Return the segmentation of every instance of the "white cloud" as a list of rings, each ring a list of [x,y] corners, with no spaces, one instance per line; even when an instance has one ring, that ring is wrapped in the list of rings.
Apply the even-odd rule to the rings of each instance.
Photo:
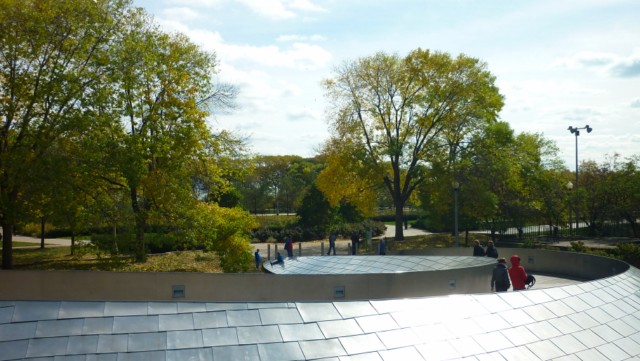
[[[627,78],[640,76],[640,54],[635,54],[628,56],[621,56],[613,53],[595,52],[581,52],[570,57],[559,60],[556,65],[569,69],[590,69],[608,76]]]
[[[219,59],[228,62],[240,62],[266,66],[288,68],[300,70],[316,70],[327,66],[332,58],[331,53],[322,47],[317,45],[295,42],[283,48],[275,45],[257,46],[226,43],[220,33],[207,30],[194,30],[180,21],[160,19],[157,21],[166,29],[170,31],[177,31],[185,34],[193,41],[209,51],[215,51]]]
[[[164,3],[169,6],[174,5],[186,7],[196,8],[211,8],[222,5],[229,0],[164,0]],[[155,0],[153,1],[159,1]]]
[[[301,35],[282,35],[277,38],[277,41],[282,42],[314,42],[325,41],[326,39],[324,36],[320,35],[313,35],[309,36]]]
[[[311,1],[307,0],[237,0],[257,14],[273,20],[281,20],[295,18],[299,16],[298,12],[327,12],[324,8],[315,4]]]
[[[174,8],[167,8],[162,11],[162,16],[168,18],[173,18],[178,19],[181,21],[189,20],[193,20],[201,18],[201,14],[188,7],[176,7]]]
[[[288,19],[296,17],[296,13],[293,11],[287,8],[283,2],[278,0],[237,0],[249,8],[254,12],[262,16],[269,18],[273,20],[279,20]]]
[[[218,54],[227,61],[240,61],[253,63],[271,67],[280,67],[301,70],[315,70],[325,67],[330,61],[332,57],[330,53],[320,46],[301,43],[294,43],[290,47],[282,48],[274,45],[262,46],[251,46],[223,44],[218,48]]]
[[[630,106],[633,108],[640,108],[640,97],[634,99],[630,102]]]
[[[298,9],[303,11],[318,12],[326,12],[327,10],[318,5],[314,4],[312,1],[306,0],[293,0],[289,1],[289,3],[292,9]],[[261,0],[256,0],[259,1]]]

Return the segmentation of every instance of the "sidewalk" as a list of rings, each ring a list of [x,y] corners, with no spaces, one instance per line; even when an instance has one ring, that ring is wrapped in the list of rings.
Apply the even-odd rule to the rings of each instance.
[[[12,241],[15,242],[33,243],[33,247],[39,247],[41,242],[40,238],[31,237],[27,236],[15,235],[12,237]],[[70,247],[71,243],[71,239],[45,238],[45,247],[50,246],[66,246]]]

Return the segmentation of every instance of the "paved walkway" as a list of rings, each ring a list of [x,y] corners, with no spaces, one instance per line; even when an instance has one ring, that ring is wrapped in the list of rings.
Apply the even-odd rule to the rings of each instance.
[[[71,239],[55,238],[45,238],[45,247],[50,246],[71,246]],[[15,235],[12,238],[13,242],[17,242],[32,243],[34,247],[39,247],[41,242],[40,238],[31,237],[27,236]]]

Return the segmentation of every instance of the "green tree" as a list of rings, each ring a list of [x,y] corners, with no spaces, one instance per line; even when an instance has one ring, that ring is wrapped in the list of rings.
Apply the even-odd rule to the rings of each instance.
[[[251,230],[257,226],[255,219],[246,212],[238,208],[229,208],[221,207],[214,203],[195,202],[190,210],[185,213],[181,219],[177,220],[176,224],[179,228],[178,236],[187,241],[192,248],[203,248],[208,251],[214,251],[218,256],[222,267],[225,272],[244,272],[250,269],[253,261],[252,250],[250,243]]]
[[[324,194],[315,186],[311,186],[306,193],[297,212],[299,219],[299,223],[302,227],[309,228],[316,228],[326,230],[330,225],[333,220],[335,211],[331,206],[324,196]]]
[[[628,222],[632,230],[633,237],[638,238],[640,235],[640,230],[638,226],[638,219],[640,216],[640,156],[635,156],[628,159],[617,167],[615,174],[611,178],[611,187],[613,195],[614,216]]]
[[[395,211],[396,239],[403,239],[403,208],[416,188],[425,182],[426,168],[432,160],[442,156],[443,151],[448,143],[460,143],[452,136],[456,129],[464,129],[468,123],[492,123],[503,105],[503,99],[494,83],[494,77],[480,60],[461,55],[453,59],[449,54],[418,49],[403,57],[380,53],[348,63],[337,69],[335,77],[324,82],[325,88],[332,105],[331,127],[334,134],[323,150],[329,163],[319,178],[319,186],[333,204],[344,198],[361,207],[375,203],[364,198],[374,195],[376,185],[382,183],[393,199]]]
[[[126,27],[112,53],[113,82],[108,85],[114,96],[109,112],[115,117],[114,127],[107,133],[99,134],[103,149],[107,149],[101,162],[106,165],[112,178],[108,180],[111,184],[118,185],[128,194],[134,216],[136,247],[136,257],[139,261],[145,258],[146,252],[144,237],[149,222],[160,223],[171,223],[176,216],[193,205],[189,202],[193,188],[192,179],[195,163],[211,154],[210,145],[217,144],[206,124],[206,118],[210,112],[203,105],[216,98],[217,94],[212,78],[216,70],[216,59],[214,54],[203,51],[181,34],[167,34],[161,31],[143,11],[138,10],[130,12]]]
[[[317,159],[305,159],[299,156],[286,155],[282,156],[257,156],[254,160],[254,166],[240,186],[244,198],[242,203],[246,209],[250,209],[255,213],[265,208],[273,207],[278,215],[282,211],[289,213],[294,212],[299,205],[303,196],[308,188],[312,185],[322,164]]]
[[[47,149],[59,139],[71,133],[80,133],[88,127],[102,95],[100,88],[107,71],[104,65],[106,54],[120,27],[120,22],[128,4],[126,0],[73,0],[65,1],[43,0],[1,0],[0,6],[0,115],[3,121],[0,130],[0,221],[3,233],[2,267],[6,269],[12,268],[12,235],[16,223],[24,211],[24,191],[31,179],[26,176],[28,169],[36,169]]]
[[[588,224],[590,235],[599,235],[603,234],[607,222],[624,220],[629,223],[633,232],[637,233],[637,217],[640,211],[637,201],[639,200],[638,191],[640,187],[640,176],[638,170],[638,157],[631,158],[626,161],[620,161],[620,156],[616,154],[600,164],[591,160],[583,161],[580,166],[580,183],[578,189],[574,190],[574,201],[577,206],[580,219]]]

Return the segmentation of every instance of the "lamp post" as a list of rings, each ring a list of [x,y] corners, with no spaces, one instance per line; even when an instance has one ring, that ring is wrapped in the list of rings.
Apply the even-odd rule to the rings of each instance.
[[[571,203],[571,199],[569,199],[569,208],[568,206],[569,214],[569,235],[571,236],[573,232],[572,231],[572,214]],[[570,180],[566,185],[566,187],[570,193],[573,189],[573,184]]]
[[[576,179],[575,186],[577,190],[579,184],[578,180],[579,180],[578,157],[578,138],[581,129],[585,129],[589,134],[593,129],[588,124],[583,127],[577,127],[569,126],[568,129],[571,133],[575,135],[575,165],[576,169],[575,171],[576,175]],[[575,211],[574,209],[576,221],[576,225],[575,229],[577,235],[579,226],[579,217],[577,209]]]
[[[458,221],[458,194],[460,185],[459,182],[455,181],[452,184],[454,191],[454,231],[455,243],[455,247],[459,247],[459,242]]]

